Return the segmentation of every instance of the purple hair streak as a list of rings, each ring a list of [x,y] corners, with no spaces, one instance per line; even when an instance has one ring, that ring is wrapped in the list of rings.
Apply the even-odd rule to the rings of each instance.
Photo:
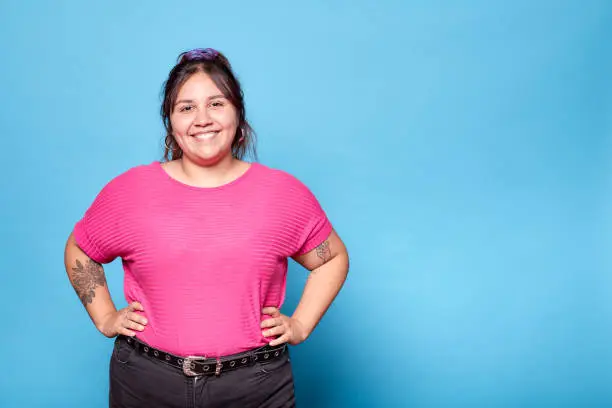
[[[183,62],[202,60],[211,61],[215,59],[219,54],[217,50],[210,48],[198,48],[182,53],[179,57],[179,63],[185,63]]]

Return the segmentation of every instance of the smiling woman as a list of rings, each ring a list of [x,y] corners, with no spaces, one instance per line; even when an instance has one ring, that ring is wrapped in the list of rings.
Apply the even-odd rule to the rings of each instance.
[[[254,134],[246,119],[242,91],[225,56],[213,49],[197,49],[180,55],[166,82],[161,113],[166,131],[164,161],[137,166],[109,181],[75,227],[66,244],[65,261],[68,276],[96,326],[106,337],[117,337],[110,365],[110,404],[114,407],[184,406],[186,394],[192,406],[289,407],[294,405],[293,375],[287,346],[299,344],[308,338],[343,285],[348,271],[348,252],[316,198],[304,184],[286,172],[243,160],[247,152],[255,153]],[[290,317],[279,312],[285,297],[287,260],[290,256],[311,272],[298,306]],[[123,259],[127,308],[116,311],[107,287],[102,265],[119,257]]]
[[[197,71],[181,86],[171,112],[170,117],[172,132],[169,137],[174,146],[173,152],[180,152],[180,160],[170,162],[165,164],[164,168],[176,178],[180,179],[185,176],[195,182],[195,174],[201,169],[210,169],[212,165],[219,169],[228,169],[227,179],[235,178],[237,175],[228,170],[233,167],[240,173],[244,173],[249,165],[243,162],[239,166],[234,166],[236,159],[231,152],[234,144],[238,147],[245,143],[245,137],[237,133],[239,126],[237,110],[225,95],[221,94],[218,88],[209,75],[201,71]],[[179,163],[181,168],[176,168]]]
[[[161,115],[166,129],[165,148],[165,158],[171,162],[164,164],[166,171],[174,177],[187,183],[198,183],[196,174],[213,167],[218,170],[225,170],[223,179],[213,181],[222,183],[238,176],[246,171],[247,165],[234,166],[235,159],[241,160],[249,150],[256,157],[254,134],[246,119],[243,95],[239,82],[233,73],[229,61],[218,51],[210,49],[196,49],[179,55],[179,62],[171,71],[164,87],[164,99],[161,110]],[[232,172],[229,168],[234,168],[237,172]],[[202,187],[209,186],[197,184]]]
[[[185,103],[179,107],[179,111],[193,114],[199,107],[200,111],[209,105],[194,105],[198,100],[198,91],[202,91],[201,97],[207,98],[206,102],[211,102],[215,99],[221,99],[213,107],[218,108],[223,107],[222,112],[226,113],[232,113],[237,123],[231,140],[232,156],[239,159],[243,158],[249,150],[255,157],[255,135],[246,119],[244,100],[240,84],[236,77],[233,73],[229,61],[218,51],[209,48],[192,50],[179,55],[179,63],[171,71],[164,87],[164,99],[161,109],[162,118],[167,132],[165,141],[166,145],[165,159],[180,159],[183,154],[182,146],[178,144],[173,132],[173,126],[179,125],[173,121],[178,104]],[[201,80],[188,86],[187,83],[195,74],[199,74]]]

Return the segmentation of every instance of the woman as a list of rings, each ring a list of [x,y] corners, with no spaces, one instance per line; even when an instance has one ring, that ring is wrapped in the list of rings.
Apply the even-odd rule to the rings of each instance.
[[[110,365],[110,407],[283,407],[295,405],[292,372],[286,344],[297,345],[308,338],[342,286],[348,271],[348,253],[314,196],[301,182],[284,172],[242,160],[246,152],[254,149],[253,133],[246,119],[242,91],[225,56],[213,49],[196,49],[180,55],[165,84],[161,112],[166,131],[165,161],[134,167],[110,181],[98,195],[68,239],[65,254],[66,269],[71,282],[97,328],[107,337],[117,337]],[[288,256],[311,271],[298,306],[290,317],[279,312],[284,300]],[[102,264],[121,257],[125,273],[124,292],[129,306],[117,312],[109,294]]]

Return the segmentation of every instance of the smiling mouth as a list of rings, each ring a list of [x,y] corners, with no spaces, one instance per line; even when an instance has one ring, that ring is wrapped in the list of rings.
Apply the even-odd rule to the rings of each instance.
[[[193,135],[194,138],[198,140],[207,140],[211,139],[219,133],[218,131],[215,131],[211,132],[206,132],[200,133]]]

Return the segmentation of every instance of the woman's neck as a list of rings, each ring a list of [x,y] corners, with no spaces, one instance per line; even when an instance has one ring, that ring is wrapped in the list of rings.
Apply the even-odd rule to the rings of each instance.
[[[249,163],[244,162],[233,157],[229,157],[211,165],[201,165],[184,158],[177,160],[177,168],[182,174],[182,176],[188,184],[199,187],[212,188],[226,184],[240,177],[249,167]]]

